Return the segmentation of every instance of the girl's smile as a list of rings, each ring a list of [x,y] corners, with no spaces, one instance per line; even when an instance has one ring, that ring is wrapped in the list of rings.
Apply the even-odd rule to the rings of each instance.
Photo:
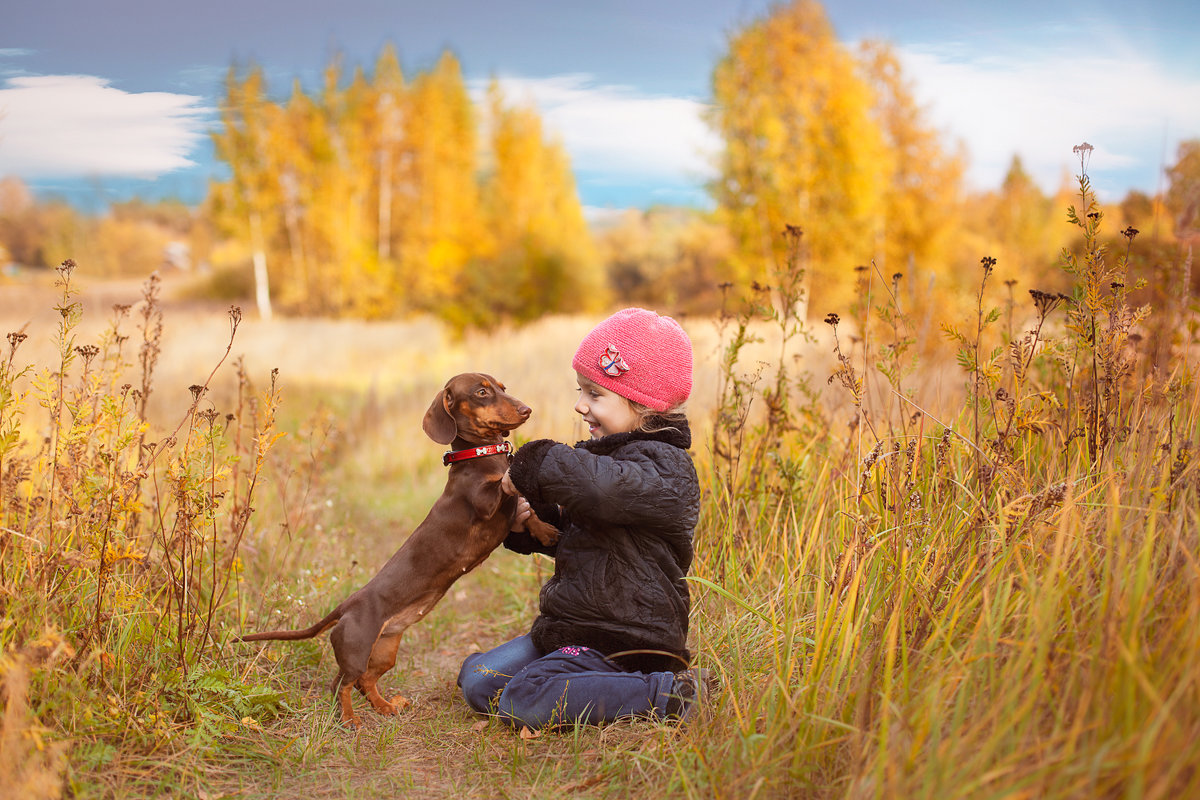
[[[579,398],[574,408],[583,418],[588,425],[591,438],[596,439],[616,433],[630,432],[636,429],[640,423],[640,416],[627,399],[589,380],[577,371]]]

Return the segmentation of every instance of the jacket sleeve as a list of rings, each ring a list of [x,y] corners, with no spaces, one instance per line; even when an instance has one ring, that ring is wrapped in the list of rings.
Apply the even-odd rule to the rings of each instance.
[[[693,465],[686,452],[668,444],[650,443],[624,449],[619,459],[543,439],[526,445],[519,451],[510,469],[510,476],[517,489],[531,502],[555,503],[562,506],[570,517],[592,519],[603,524],[670,529],[683,525],[694,526],[698,515],[698,486]]]
[[[554,557],[557,549],[557,544],[550,546],[543,545],[527,531],[511,531],[503,543],[505,548],[518,554],[527,555],[538,553]]]

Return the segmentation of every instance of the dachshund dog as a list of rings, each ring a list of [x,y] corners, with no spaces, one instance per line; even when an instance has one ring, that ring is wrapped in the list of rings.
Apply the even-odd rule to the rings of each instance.
[[[433,441],[453,447],[443,460],[449,468],[445,488],[424,520],[374,577],[321,620],[307,629],[260,632],[241,637],[241,641],[308,639],[328,630],[339,671],[331,686],[340,705],[342,722],[355,728],[359,723],[352,706],[352,688],[357,688],[379,714],[392,715],[410,702],[401,696],[388,701],[379,692],[377,681],[394,666],[403,630],[426,616],[457,579],[483,562],[510,532],[516,502],[499,488],[512,447],[503,439],[528,419],[532,409],[506,392],[504,384],[483,373],[464,373],[451,378],[434,399],[423,419],[423,429]],[[545,544],[552,544],[559,534],[556,528],[533,517],[526,522],[531,533]]]

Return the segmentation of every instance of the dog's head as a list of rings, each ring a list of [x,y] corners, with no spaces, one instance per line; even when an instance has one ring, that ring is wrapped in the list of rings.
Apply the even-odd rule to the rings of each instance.
[[[493,377],[482,373],[464,373],[451,378],[433,400],[423,419],[423,429],[431,439],[440,444],[450,444],[458,435],[471,442],[494,442],[525,422],[531,414],[531,408],[505,391],[505,386]]]

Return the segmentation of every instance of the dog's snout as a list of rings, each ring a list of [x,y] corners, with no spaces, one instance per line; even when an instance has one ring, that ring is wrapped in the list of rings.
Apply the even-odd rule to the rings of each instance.
[[[531,416],[532,410],[530,407],[522,403],[518,405],[517,410],[518,415],[524,420],[526,420]]]

